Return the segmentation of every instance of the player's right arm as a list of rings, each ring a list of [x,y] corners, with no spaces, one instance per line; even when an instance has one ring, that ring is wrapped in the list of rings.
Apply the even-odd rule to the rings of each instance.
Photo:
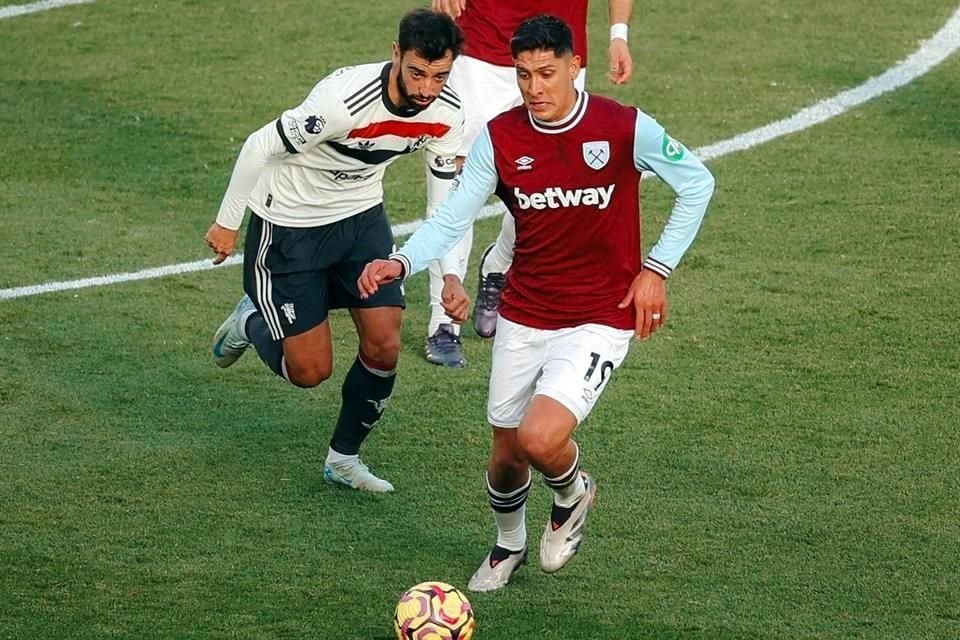
[[[213,261],[215,265],[223,262],[235,249],[237,231],[242,224],[249,197],[267,164],[305,151],[330,138],[345,126],[346,112],[342,99],[327,86],[332,74],[316,85],[304,102],[295,108],[285,111],[277,120],[270,122],[248,136],[239,154],[215,221],[205,236],[206,242],[217,255]]]
[[[405,278],[427,268],[430,262],[448,253],[472,226],[479,211],[496,188],[498,177],[494,163],[493,148],[488,128],[484,127],[471,149],[455,184],[430,218],[411,236],[400,250],[389,257],[402,261],[405,268]]]

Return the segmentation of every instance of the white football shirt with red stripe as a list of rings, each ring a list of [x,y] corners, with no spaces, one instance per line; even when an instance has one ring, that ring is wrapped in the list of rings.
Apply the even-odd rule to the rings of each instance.
[[[462,142],[464,115],[460,100],[453,90],[445,86],[436,100],[424,110],[402,109],[392,104],[388,95],[389,61],[338,69],[319,82],[301,105],[284,112],[276,122],[276,130],[288,154],[265,166],[250,195],[248,206],[261,217],[281,226],[311,227],[329,224],[367,210],[383,201],[382,181],[386,167],[402,155],[424,149],[427,164],[438,178],[454,178],[455,157]]]

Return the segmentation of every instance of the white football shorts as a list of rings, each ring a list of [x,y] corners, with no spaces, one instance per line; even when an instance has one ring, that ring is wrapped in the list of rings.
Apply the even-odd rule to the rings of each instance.
[[[535,329],[509,321],[501,316],[498,320],[493,348],[487,412],[488,421],[495,427],[514,428],[519,426],[534,395],[542,394],[560,402],[576,416],[578,425],[589,414],[615,370],[625,360],[634,331],[617,329],[605,325],[589,324],[556,330]]]
[[[449,78],[449,85],[459,96],[464,107],[465,121],[464,137],[459,156],[465,156],[484,125],[492,118],[509,109],[522,104],[514,67],[493,65],[470,56],[462,55],[455,59]],[[581,69],[574,83],[579,90],[584,90],[586,69]]]

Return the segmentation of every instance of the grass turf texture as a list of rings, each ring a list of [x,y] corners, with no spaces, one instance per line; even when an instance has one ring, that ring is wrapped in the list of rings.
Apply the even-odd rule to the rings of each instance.
[[[601,492],[581,555],[556,577],[527,566],[503,593],[472,596],[482,639],[644,637],[688,640],[960,637],[960,493],[957,318],[960,313],[959,121],[956,55],[925,77],[821,126],[711,163],[720,187],[699,240],[670,283],[671,321],[654,340],[637,345],[578,437]],[[352,328],[342,313],[334,318],[338,372],[322,387],[305,392],[282,385],[251,354],[226,373],[212,367],[209,336],[240,295],[240,269],[226,270],[0,302],[0,638],[388,638],[395,597],[414,582],[438,578],[462,587],[493,539],[482,479],[488,444],[484,413],[490,346],[467,332],[468,369],[445,372],[422,361],[426,278],[411,281],[400,377],[391,408],[366,448],[367,461],[398,487],[395,496],[361,495],[324,486],[319,471],[339,402],[339,385],[356,349]],[[0,21],[0,135],[10,143],[0,146],[0,287],[85,277],[197,259],[239,146],[246,134],[302,99],[315,80],[339,65],[388,57],[403,2],[359,9],[350,3],[99,2]],[[868,1],[816,1],[797,6],[780,2],[638,6],[630,39],[638,67],[631,85],[611,89],[604,80],[604,3],[593,3],[591,89],[642,106],[693,148],[781,118],[885,70],[937,29],[955,8],[946,1],[905,2],[878,12]],[[388,171],[387,205],[395,224],[422,216],[422,161],[410,157]],[[646,239],[655,237],[671,200],[666,187],[645,183]],[[531,496],[528,525],[534,543],[547,514],[549,493],[539,484]],[[474,256],[496,235],[497,220],[480,222]]]

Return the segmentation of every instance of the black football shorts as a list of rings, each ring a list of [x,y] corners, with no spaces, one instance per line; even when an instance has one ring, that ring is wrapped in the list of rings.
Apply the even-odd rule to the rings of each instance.
[[[324,226],[301,228],[280,226],[265,220],[252,212],[247,232],[244,257],[244,288],[262,314],[274,338],[278,340],[305,332],[320,324],[327,318],[329,310],[339,308],[405,307],[402,285],[399,281],[382,286],[376,294],[364,300],[360,298],[356,283],[365,265],[373,259],[386,258],[395,246],[390,224],[381,204],[353,216]]]

